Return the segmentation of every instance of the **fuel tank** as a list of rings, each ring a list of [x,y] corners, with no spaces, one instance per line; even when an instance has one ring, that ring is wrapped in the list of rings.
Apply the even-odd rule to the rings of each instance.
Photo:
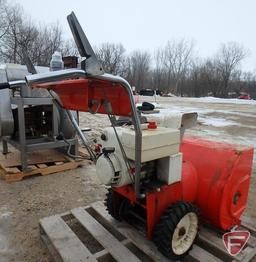
[[[200,210],[203,218],[208,222],[224,230],[228,230],[234,225],[240,225],[240,217],[246,207],[252,170],[253,154],[253,148],[251,147],[241,146],[209,141],[201,138],[193,137],[187,137],[183,139],[181,147],[184,161],[188,161],[195,167],[197,174],[197,193],[195,199],[195,203]]]

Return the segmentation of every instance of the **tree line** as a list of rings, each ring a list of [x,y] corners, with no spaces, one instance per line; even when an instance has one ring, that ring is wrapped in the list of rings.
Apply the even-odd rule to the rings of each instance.
[[[252,97],[256,98],[256,76],[251,72],[245,72],[241,70],[241,64],[245,58],[249,56],[249,51],[236,42],[232,42],[221,44],[217,52],[210,57],[206,58],[201,58],[195,55],[195,46],[193,42],[185,39],[174,39],[167,42],[163,47],[159,48],[153,53],[140,50],[136,50],[127,54],[123,45],[119,43],[103,43],[95,48],[96,54],[99,59],[102,63],[103,67],[106,72],[119,75],[127,79],[130,83],[138,91],[149,88],[161,91],[166,94],[170,93],[182,96],[193,96],[197,97],[210,95],[218,97],[238,96],[242,92],[249,93]],[[25,13],[20,5],[16,4],[11,4],[6,0],[0,0],[0,62],[4,62],[26,64],[26,53],[34,64],[44,66],[49,66],[50,60],[54,51],[59,50],[63,56],[70,55],[79,55],[73,40],[68,40],[64,38],[62,29],[58,23],[52,24],[37,24]]]
[[[101,60],[103,67],[107,72],[120,75],[126,78],[135,87],[137,91],[148,88],[161,91],[166,94],[169,93],[182,96],[193,96],[197,97],[210,95],[217,97],[238,97],[242,92],[249,93],[252,97],[256,98],[256,76],[251,72],[245,72],[241,70],[241,62],[249,55],[249,51],[242,46],[235,42],[230,42],[225,44],[221,44],[217,53],[211,57],[204,59],[196,57],[194,53],[194,45],[192,41],[188,41],[184,39],[168,41],[164,47],[157,49],[152,55],[148,52],[138,50],[126,55],[123,44],[103,43],[96,49],[97,57]]]

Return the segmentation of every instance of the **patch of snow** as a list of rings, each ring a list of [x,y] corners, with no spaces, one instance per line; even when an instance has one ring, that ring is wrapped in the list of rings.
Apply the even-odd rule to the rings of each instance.
[[[201,102],[214,103],[224,103],[241,104],[251,104],[256,105],[256,100],[237,99],[231,98],[224,98],[208,97],[202,97],[198,98],[191,98],[197,100]]]
[[[8,208],[5,204],[4,206],[0,207],[0,219],[4,218],[2,219],[4,219],[12,215],[14,213],[9,211],[8,212]]]
[[[256,114],[252,111],[251,113],[250,111],[246,113],[233,110],[223,109],[225,110],[217,109],[213,109],[198,107],[192,107],[184,105],[180,106],[171,105],[161,104],[156,104],[156,108],[160,109],[164,109],[167,111],[163,111],[163,113],[165,112],[167,113],[168,111],[175,112],[186,112],[190,111],[197,112],[201,114],[220,113],[222,113],[226,115],[230,114],[235,115],[249,117],[255,117],[256,119]],[[161,111],[162,113],[162,110]]]
[[[209,117],[205,118],[203,117],[199,117],[198,122],[203,124],[205,125],[209,125],[217,127],[221,127],[228,126],[237,125],[237,123],[233,121],[225,119],[226,118],[217,118]]]
[[[7,212],[3,213],[0,213],[0,220],[2,218],[6,218],[12,215],[14,213],[12,212]]]
[[[213,111],[211,110],[205,109],[193,107],[187,107],[173,106],[161,104],[158,107],[159,110],[160,108],[160,114],[166,115],[170,113],[188,113],[195,112],[209,113]]]
[[[256,117],[255,113],[251,112],[247,112],[247,113],[237,111],[229,110],[219,110],[215,109],[217,110],[212,110],[211,114],[212,113],[217,112],[217,113],[221,113],[227,115],[231,114],[232,115],[243,116],[248,117],[252,117],[256,118]]]
[[[161,104],[159,104],[157,108],[161,110],[158,114],[154,114],[155,119],[156,118],[161,118],[170,114],[189,113],[193,112],[197,112],[199,115],[198,122],[200,122],[205,125],[209,125],[217,127],[232,126],[230,125],[242,126],[250,128],[256,128],[256,123],[255,126],[251,125],[243,125],[235,121],[236,120],[232,121],[231,119],[228,120],[224,117],[226,117],[230,114],[235,116],[254,117],[255,117],[255,123],[256,121],[256,115],[252,113],[248,112],[248,113],[241,112],[229,110],[224,110],[201,108],[185,106],[181,107],[177,106],[173,106]],[[206,116],[204,115],[211,114],[213,113],[222,113],[224,118],[218,117]],[[150,115],[151,114],[147,115],[144,116],[149,117]]]

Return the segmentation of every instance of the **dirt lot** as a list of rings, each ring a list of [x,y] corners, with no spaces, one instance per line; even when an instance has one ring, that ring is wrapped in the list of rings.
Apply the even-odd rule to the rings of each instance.
[[[104,186],[99,184],[95,175],[95,170],[93,165],[89,165],[74,171],[69,171],[44,177],[35,177],[19,182],[8,184],[0,179],[0,261],[52,261],[46,249],[39,238],[38,220],[43,217],[63,212],[75,207],[82,206],[87,204],[104,198],[105,190]],[[157,101],[165,111],[172,107],[173,110],[198,111],[199,113],[198,124],[192,129],[187,132],[189,134],[202,136],[210,139],[256,146],[256,103],[246,104],[242,104],[235,101],[231,103],[221,100],[211,100],[180,98],[157,98]],[[97,116],[85,114],[81,114],[81,127],[90,127],[97,132],[90,132],[91,139],[109,122],[105,116]],[[256,159],[254,156],[254,168],[249,197],[248,206],[246,214],[256,220],[256,201],[255,197],[256,175]],[[155,99],[151,98],[142,98],[151,101]]]

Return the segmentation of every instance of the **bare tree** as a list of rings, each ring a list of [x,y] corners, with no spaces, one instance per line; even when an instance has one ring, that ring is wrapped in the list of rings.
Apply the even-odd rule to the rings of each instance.
[[[129,82],[134,86],[135,86],[137,91],[138,91],[145,88],[149,88],[151,86],[148,86],[150,78],[150,67],[151,57],[149,53],[147,52],[138,51],[134,51],[127,59],[126,62],[127,68],[126,73],[126,77]]]
[[[35,41],[34,46],[35,44],[34,53],[32,56],[34,61],[39,65],[41,65],[48,66],[50,62],[52,54],[56,51],[62,51],[62,50],[64,43],[62,30],[59,24],[55,23],[47,26],[40,26],[39,29],[39,33],[38,37]]]
[[[256,99],[256,77],[255,73],[249,72],[243,72],[243,79],[244,87],[245,91],[249,93],[250,94],[252,98]]]
[[[71,39],[64,41],[64,42],[61,47],[60,49],[62,54],[62,56],[77,56],[77,57],[79,56],[79,52],[77,47],[73,39]]]
[[[13,6],[9,6],[6,4],[4,8],[4,14],[5,22],[4,22],[7,26],[7,30],[3,36],[2,34],[1,43],[1,54],[4,61],[6,61],[16,63],[18,62],[18,58],[19,54],[18,50],[19,46],[18,39],[21,35],[22,29],[21,31],[23,17],[22,19],[22,10],[20,6],[18,5]]]
[[[193,47],[193,42],[191,42],[187,41],[183,39],[179,41],[173,40],[168,42],[163,51],[164,52],[163,57],[164,55],[163,66],[167,76],[166,77],[167,85],[171,92],[177,93],[178,89],[179,82],[184,78],[191,63]]]
[[[24,64],[25,60],[24,53],[26,52],[33,63],[37,65],[48,66],[50,62],[52,54],[57,50],[60,51],[66,55],[72,55],[77,54],[75,46],[72,41],[66,41],[63,37],[62,29],[58,23],[47,25],[37,25],[31,20],[30,16],[26,15],[20,5],[17,4],[13,5],[8,4],[5,0],[1,0],[5,5],[0,8],[0,13],[5,21],[0,23],[6,25],[6,30],[0,39],[0,54],[2,62],[8,62]],[[1,25],[0,28],[4,28]]]
[[[154,54],[154,66],[152,70],[152,87],[157,90],[166,91],[168,91],[165,84],[165,75],[166,75],[163,67],[164,59],[163,51],[161,49],[157,49]]]
[[[242,46],[235,42],[230,42],[226,44],[222,44],[216,56],[216,63],[221,76],[222,84],[222,89],[221,96],[226,97],[227,97],[228,93],[229,83],[231,79],[231,77],[233,73],[239,66],[242,60],[248,55],[248,51],[245,50]]]
[[[6,0],[0,0],[0,39],[6,34],[9,28],[8,25],[6,14]]]
[[[194,61],[191,68],[190,73],[191,88],[190,92],[188,90],[187,92],[188,94],[189,92],[191,96],[199,97],[203,95],[201,94],[205,94],[206,90],[205,89],[205,85],[203,88],[202,83],[202,81],[204,72],[202,63],[198,62],[199,61]]]
[[[122,44],[104,43],[97,47],[96,48],[96,54],[99,60],[100,60],[105,71],[109,73],[115,74],[115,75],[124,73],[123,72],[123,67],[122,67],[124,59],[124,54],[125,50]]]

